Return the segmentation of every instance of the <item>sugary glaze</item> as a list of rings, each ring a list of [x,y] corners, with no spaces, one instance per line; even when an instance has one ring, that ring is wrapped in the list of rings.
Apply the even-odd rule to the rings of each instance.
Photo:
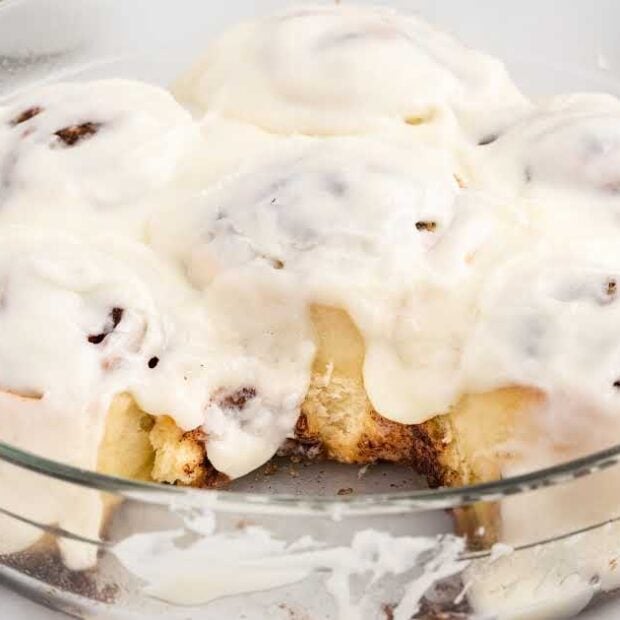
[[[0,218],[4,224],[27,222],[79,231],[114,228],[140,236],[149,210],[149,199],[176,181],[181,181],[191,168],[191,156],[196,157],[202,144],[199,130],[188,113],[181,108],[168,93],[154,86],[123,80],[104,80],[95,82],[56,84],[36,87],[12,98],[0,112]]]
[[[215,43],[203,61],[176,88],[182,99],[208,111],[196,121],[163,90],[119,80],[43,86],[6,101],[0,109],[0,389],[0,438],[19,447],[82,467],[94,469],[108,409],[118,394],[131,394],[142,410],[154,416],[168,415],[183,431],[201,430],[211,465],[233,479],[266,462],[293,433],[308,386],[316,346],[309,309],[317,305],[345,310],[366,346],[362,381],[374,409],[386,418],[411,426],[448,412],[464,395],[520,386],[542,393],[534,444],[505,447],[513,455],[503,474],[552,463],[614,442],[620,380],[620,347],[616,332],[620,258],[617,242],[620,103],[612,97],[581,94],[532,105],[518,93],[499,62],[467,49],[413,17],[382,9],[327,7],[295,10],[238,27]],[[67,501],[45,507],[45,522],[68,524]],[[96,533],[100,514],[95,507],[82,531]],[[28,494],[15,494],[16,509]]]
[[[258,291],[270,285],[282,290],[281,302],[293,308],[319,304],[345,308],[365,337],[366,353],[364,384],[378,412],[399,422],[417,423],[448,407],[460,390],[459,355],[476,285],[473,270],[496,222],[490,205],[459,187],[452,158],[445,151],[396,147],[365,138],[316,139],[287,144],[278,155],[227,180],[203,196],[179,209],[152,220],[152,244],[182,261],[192,284],[214,295],[222,278],[236,283],[237,288]],[[270,346],[281,347],[278,327],[270,339]],[[251,314],[266,315],[267,308],[258,306]],[[245,331],[247,319],[238,318],[239,329]],[[308,367],[299,367],[305,378]]]
[[[503,107],[522,105],[524,101],[497,60],[465,46],[412,15],[398,14],[395,10],[344,5],[336,10],[329,6],[302,7],[237,26],[212,43],[204,58],[176,84],[175,91],[181,100],[201,110],[213,110],[276,132],[327,135],[362,132],[394,122],[416,124],[432,121],[439,122],[455,114],[484,115],[490,106]]]

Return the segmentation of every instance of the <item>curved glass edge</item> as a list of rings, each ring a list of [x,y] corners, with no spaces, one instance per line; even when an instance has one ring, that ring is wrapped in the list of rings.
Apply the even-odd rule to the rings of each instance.
[[[620,445],[571,461],[525,474],[493,482],[459,487],[365,495],[330,497],[311,495],[301,497],[288,494],[264,494],[185,488],[118,478],[77,468],[41,457],[0,442],[0,460],[39,474],[91,489],[112,493],[150,503],[165,505],[196,505],[214,507],[220,510],[235,509],[242,505],[246,507],[285,509],[307,512],[319,512],[332,511],[336,514],[379,514],[388,512],[419,511],[456,507],[482,501],[496,501],[507,496],[566,483],[577,478],[614,466],[620,462]],[[0,0],[0,11],[3,15],[13,9],[35,3],[30,0]]]
[[[303,496],[288,494],[265,494],[190,488],[118,478],[87,470],[77,468],[30,453],[0,442],[0,460],[36,473],[87,488],[120,495],[130,499],[162,505],[213,507],[222,510],[236,510],[240,505],[262,511],[273,509],[307,513],[332,511],[336,517],[361,513],[368,515],[458,507],[482,501],[496,501],[507,496],[554,486],[612,467],[620,462],[620,445],[615,446],[568,462],[521,475],[492,482],[451,488],[428,489],[411,491],[331,497],[313,495]]]

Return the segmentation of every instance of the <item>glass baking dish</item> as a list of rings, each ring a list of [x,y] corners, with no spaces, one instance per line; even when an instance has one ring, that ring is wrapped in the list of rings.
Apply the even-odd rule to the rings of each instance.
[[[98,618],[259,619],[365,619],[551,618],[570,617],[596,605],[612,605],[620,582],[620,462],[620,446],[572,462],[495,483],[455,489],[429,490],[409,468],[383,465],[361,468],[322,463],[311,465],[283,460],[234,483],[228,491],[194,490],[122,480],[80,470],[28,454],[0,442],[0,578],[25,596],[78,617]],[[286,6],[287,2],[269,0],[220,3],[186,0],[182,5],[165,0],[0,0],[0,98],[43,80],[124,76],[166,85],[203,50],[210,36],[239,19]],[[509,2],[446,0],[403,0],[392,4],[416,10],[470,43],[505,58],[518,84],[532,95],[583,89],[620,93],[620,46],[614,28],[620,7],[611,0],[600,0],[595,16],[587,0],[565,3],[561,17],[553,0]],[[71,527],[60,528],[37,518],[37,504],[55,496],[101,503],[107,515],[100,537],[85,536],[77,513]],[[495,532],[467,529],[467,522],[482,515]],[[44,484],[47,498],[29,497],[25,489]]]

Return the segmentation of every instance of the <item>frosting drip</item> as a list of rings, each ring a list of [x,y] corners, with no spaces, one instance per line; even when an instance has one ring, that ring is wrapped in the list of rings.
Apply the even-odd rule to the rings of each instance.
[[[128,391],[149,414],[171,416],[183,430],[204,429],[210,462],[229,477],[242,476],[268,460],[293,430],[308,387],[315,347],[308,306],[315,304],[346,309],[365,340],[364,385],[377,412],[399,422],[414,425],[446,411],[464,394],[516,385],[536,388],[546,395],[535,424],[548,452],[523,453],[515,472],[615,442],[620,379],[620,343],[617,325],[620,258],[618,254],[620,102],[605,95],[571,95],[532,105],[519,94],[499,62],[464,46],[413,17],[384,9],[310,6],[238,26],[214,43],[205,57],[176,87],[177,97],[207,115],[196,121],[161,88],[119,80],[40,86],[2,103],[0,110],[0,390],[0,437],[19,447],[82,467],[94,468],[107,408],[115,395]],[[68,520],[61,504],[46,507],[50,524]],[[101,512],[94,501],[86,512],[94,518],[80,528],[96,531]]]

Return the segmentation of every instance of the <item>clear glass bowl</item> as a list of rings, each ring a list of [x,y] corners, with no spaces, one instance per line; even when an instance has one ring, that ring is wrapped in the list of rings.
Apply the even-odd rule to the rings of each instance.
[[[455,489],[428,490],[408,468],[379,465],[361,469],[324,463],[312,465],[285,462],[237,481],[229,491],[192,490],[115,479],[52,462],[0,444],[0,578],[28,597],[81,618],[280,619],[408,620],[412,617],[453,619],[470,617],[537,618],[569,617],[595,605],[614,605],[614,593],[620,586],[620,446],[566,464],[495,483]],[[231,22],[287,4],[276,0],[235,0],[225,3],[186,0],[181,6],[168,0],[0,0],[0,97],[40,80],[125,76],[166,84],[204,48],[208,38]],[[620,5],[601,0],[594,16],[588,0],[565,3],[561,17],[553,0],[498,3],[493,1],[413,0],[392,3],[417,10],[474,45],[504,57],[520,85],[533,94],[582,89],[620,93],[620,43],[615,31]],[[81,534],[79,513],[72,528],[61,529],[37,518],[37,503],[59,496],[74,498],[78,506],[87,498],[103,502],[107,516],[101,536],[94,538]],[[20,492],[36,482],[47,490],[46,496],[19,502]],[[466,537],[458,529],[480,517],[497,531],[468,530]]]

